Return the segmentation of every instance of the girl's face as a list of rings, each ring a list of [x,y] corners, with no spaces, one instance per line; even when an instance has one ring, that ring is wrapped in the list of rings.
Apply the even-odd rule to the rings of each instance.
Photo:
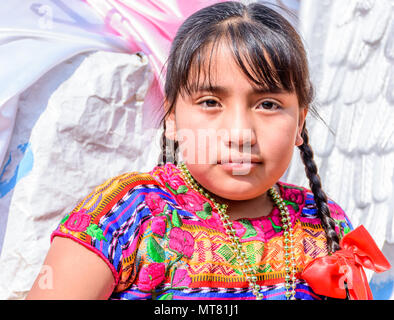
[[[212,55],[210,81],[212,88],[200,80],[200,88],[190,95],[179,95],[174,109],[167,121],[167,138],[177,139],[180,145],[181,156],[193,177],[207,190],[219,197],[231,200],[247,200],[254,199],[262,195],[279,180],[289,166],[295,146],[302,145],[301,132],[307,112],[307,108],[300,108],[296,94],[288,92],[264,92],[250,81],[233,59],[233,52],[225,45],[221,43]],[[219,163],[232,161],[239,162],[240,158],[247,162],[258,162],[251,166],[233,167]]]

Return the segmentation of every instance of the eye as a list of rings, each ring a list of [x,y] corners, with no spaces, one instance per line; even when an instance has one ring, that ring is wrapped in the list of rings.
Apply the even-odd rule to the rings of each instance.
[[[265,101],[258,105],[260,106],[265,110],[273,111],[281,108],[282,107],[278,104],[272,101]]]
[[[220,104],[218,102],[212,99],[207,99],[209,100],[205,100],[198,103],[200,105],[204,108],[202,109],[207,109],[216,107]]]

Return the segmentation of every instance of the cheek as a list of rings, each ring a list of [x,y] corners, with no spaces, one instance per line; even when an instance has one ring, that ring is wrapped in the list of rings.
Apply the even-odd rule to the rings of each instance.
[[[259,145],[262,151],[266,157],[275,161],[280,162],[292,160],[291,159],[294,149],[297,131],[297,124],[293,121],[279,121],[275,124],[272,124],[272,126],[267,126],[260,131],[259,138]]]

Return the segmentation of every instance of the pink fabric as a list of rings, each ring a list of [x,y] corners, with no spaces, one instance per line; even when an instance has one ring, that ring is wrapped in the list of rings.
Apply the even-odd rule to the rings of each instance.
[[[163,99],[164,76],[165,74],[162,69],[168,57],[171,44],[179,27],[187,17],[202,8],[225,0],[117,0],[82,0],[89,4],[105,21],[108,31],[120,36],[128,42],[131,53],[143,51],[148,57],[155,75],[158,86],[152,85],[147,95],[148,101],[156,106],[160,106]]]
[[[166,218],[165,216],[161,216],[159,217],[155,217],[152,222],[151,229],[153,233],[162,237],[163,237],[166,231]]]
[[[66,228],[72,231],[78,232],[85,231],[86,229],[89,225],[91,216],[87,214],[85,214],[86,210],[87,209],[82,209],[81,211],[73,213],[64,224]]]
[[[145,197],[145,201],[150,210],[153,216],[154,215],[155,216],[163,212],[166,204],[165,200],[162,198],[156,193],[151,192]]]
[[[190,258],[192,255],[194,251],[194,244],[195,242],[193,236],[187,231],[185,231],[178,227],[174,227],[170,232],[169,237],[169,248],[176,251],[180,254],[182,254]]]
[[[143,267],[139,273],[139,277],[137,283],[138,288],[142,291],[151,292],[149,291],[155,290],[157,286],[161,284],[165,278],[165,264],[163,263],[151,263],[151,264],[145,267]]]
[[[175,287],[183,287],[181,286],[189,287],[189,286],[191,283],[191,279],[186,269],[177,269],[175,272],[172,286]]]

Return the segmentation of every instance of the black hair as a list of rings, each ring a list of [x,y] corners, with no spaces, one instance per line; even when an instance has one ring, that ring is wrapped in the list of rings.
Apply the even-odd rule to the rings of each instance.
[[[208,58],[206,52],[210,49],[212,55],[215,46],[222,41],[226,41],[233,52],[234,59],[247,77],[255,84],[271,91],[283,90],[296,93],[300,108],[308,108],[314,115],[318,115],[312,104],[314,93],[310,78],[307,57],[301,38],[293,27],[284,17],[274,10],[260,3],[253,3],[246,5],[239,2],[228,1],[206,7],[191,15],[180,27],[172,44],[168,60],[164,90],[167,109],[161,123],[164,129],[161,141],[162,152],[158,162],[158,166],[171,161],[176,165],[178,161],[177,156],[178,142],[169,139],[165,136],[166,124],[165,120],[175,107],[179,94],[190,94],[198,84],[192,81],[200,81],[200,75],[203,71]],[[311,189],[314,195],[317,210],[327,237],[327,248],[329,252],[334,252],[339,249],[339,238],[335,230],[335,222],[332,218],[327,203],[327,197],[322,188],[321,182],[313,156],[313,152],[309,142],[308,132],[304,123],[301,136],[305,142],[299,148]],[[208,72],[204,76],[209,78],[210,62]]]

